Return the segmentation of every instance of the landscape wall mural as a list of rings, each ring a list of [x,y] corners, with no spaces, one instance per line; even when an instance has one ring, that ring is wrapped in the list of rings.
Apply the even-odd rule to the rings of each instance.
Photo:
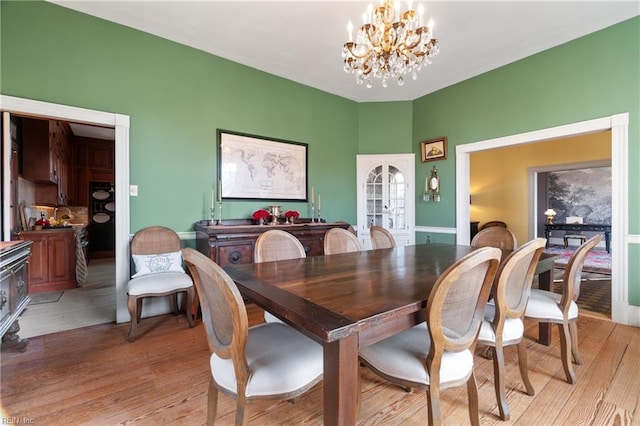
[[[566,223],[566,217],[583,217],[583,223],[606,224],[611,224],[611,167],[590,168],[551,172],[547,172],[547,183],[548,205],[558,213],[553,220],[557,223]]]

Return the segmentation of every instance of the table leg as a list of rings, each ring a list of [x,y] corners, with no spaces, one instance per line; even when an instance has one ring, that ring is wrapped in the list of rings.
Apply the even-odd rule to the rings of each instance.
[[[356,425],[357,414],[356,410],[358,393],[358,335],[354,334],[343,339],[324,343],[324,366],[323,387],[324,425]]]
[[[538,343],[548,346],[551,344],[552,332],[552,324],[544,322],[539,322],[539,336]],[[553,282],[553,268],[540,273],[538,276],[538,285],[540,289],[545,290],[551,291]]]

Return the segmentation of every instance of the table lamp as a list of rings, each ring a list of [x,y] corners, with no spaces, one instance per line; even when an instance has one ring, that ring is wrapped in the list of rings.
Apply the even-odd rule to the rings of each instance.
[[[556,214],[556,212],[552,209],[547,209],[544,213],[544,214],[546,217],[548,225],[553,223],[553,219]]]

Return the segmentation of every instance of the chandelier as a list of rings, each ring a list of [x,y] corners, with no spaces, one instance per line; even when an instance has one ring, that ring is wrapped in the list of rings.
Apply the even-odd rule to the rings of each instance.
[[[344,44],[342,53],[345,72],[355,74],[357,84],[365,84],[369,89],[373,86],[372,77],[383,79],[381,85],[386,88],[389,79],[396,79],[399,86],[404,85],[404,75],[410,73],[414,81],[417,79],[417,74],[423,66],[431,63],[430,58],[436,55],[439,51],[437,39],[433,38],[433,19],[429,20],[426,27],[423,23],[424,7],[419,3],[417,12],[411,9],[411,0],[408,1],[408,9],[400,14],[399,1],[389,0],[384,0],[384,4],[374,8],[370,3],[362,17],[363,24],[357,31],[355,41],[353,41],[353,23],[349,21],[347,27],[349,35],[349,41]]]

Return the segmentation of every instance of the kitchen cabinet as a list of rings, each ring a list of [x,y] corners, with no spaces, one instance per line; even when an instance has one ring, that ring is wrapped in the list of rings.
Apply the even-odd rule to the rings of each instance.
[[[82,180],[74,180],[76,186],[82,181],[81,187],[76,187],[75,192],[82,197],[83,202],[74,203],[77,205],[84,205],[89,202],[88,198],[88,182],[102,182],[111,183],[115,182],[115,148],[114,141],[80,137],[75,137],[73,148],[73,163],[74,175],[82,178]]]
[[[17,334],[20,328],[18,324],[18,318],[25,309],[29,303],[27,273],[31,242],[27,241],[13,241],[9,242],[0,242],[0,336],[2,336],[2,350],[22,351],[26,350],[27,340],[21,340]]]
[[[28,231],[19,233],[19,240],[32,241],[32,259],[28,273],[29,294],[44,292],[57,291],[76,287],[75,269],[76,251],[75,230],[71,228],[60,228],[58,229],[45,229],[38,231]]]
[[[23,177],[35,184],[35,202],[39,204],[56,205],[68,205],[70,201],[69,177],[71,158],[70,131],[67,123],[55,120],[42,120],[27,118],[22,118],[23,169]]]

